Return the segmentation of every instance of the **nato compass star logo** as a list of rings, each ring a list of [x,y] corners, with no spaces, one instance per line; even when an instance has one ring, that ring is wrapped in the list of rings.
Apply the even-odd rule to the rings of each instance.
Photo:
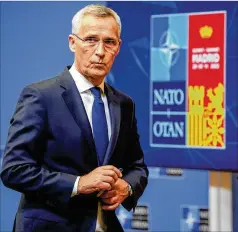
[[[163,33],[159,41],[159,45],[160,55],[161,60],[164,65],[169,68],[173,66],[177,61],[179,57],[179,50],[178,39],[176,35],[173,31],[169,30]]]
[[[128,218],[128,216],[125,211],[121,208],[120,207],[119,212],[117,216],[121,224],[124,226],[125,223],[127,218]]]
[[[131,225],[132,221],[132,214],[124,209],[121,205],[119,208],[119,210],[117,210],[117,216],[121,224],[124,229],[132,229]]]
[[[189,230],[190,231],[192,231],[194,226],[195,221],[196,222],[195,218],[194,218],[192,213],[190,211],[187,216],[186,223]]]
[[[186,232],[190,232],[209,231],[207,230],[208,226],[208,210],[206,209],[201,208],[198,206],[184,206],[186,207],[182,207],[182,214],[181,227],[181,231]],[[201,215],[204,215],[202,219],[201,220]],[[202,228],[203,225],[204,230],[200,228]]]

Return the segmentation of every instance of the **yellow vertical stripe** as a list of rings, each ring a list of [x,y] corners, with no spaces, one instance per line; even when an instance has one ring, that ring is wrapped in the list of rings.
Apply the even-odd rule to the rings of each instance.
[[[194,145],[196,146],[198,143],[198,115],[194,115]]]
[[[197,116],[199,117],[199,122],[198,127],[199,133],[198,138],[199,136],[199,144],[197,145],[202,146],[202,128],[203,130],[202,121],[202,115]]]

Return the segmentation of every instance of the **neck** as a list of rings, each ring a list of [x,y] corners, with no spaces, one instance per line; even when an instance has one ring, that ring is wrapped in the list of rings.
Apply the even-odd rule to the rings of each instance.
[[[85,76],[85,78],[95,86],[98,86],[102,84],[103,82],[104,84],[104,76],[103,78],[101,77],[97,77]]]

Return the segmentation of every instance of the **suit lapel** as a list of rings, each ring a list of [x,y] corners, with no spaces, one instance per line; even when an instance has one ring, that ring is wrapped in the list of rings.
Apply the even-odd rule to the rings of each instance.
[[[104,165],[108,164],[113,153],[116,145],[119,133],[120,127],[121,117],[121,113],[120,102],[116,96],[115,95],[113,91],[110,87],[109,85],[105,84],[105,86],[107,94],[108,104],[110,113],[111,123],[111,137],[104,160],[103,165]]]
[[[96,151],[94,141],[90,124],[83,103],[82,99],[79,93],[76,85],[67,68],[65,70],[62,74],[60,80],[60,84],[61,86],[64,90],[62,94],[62,96],[68,108],[76,122],[82,131],[88,144],[91,149],[93,155],[90,157],[87,157],[91,160],[90,164],[93,161],[95,165],[97,162]]]

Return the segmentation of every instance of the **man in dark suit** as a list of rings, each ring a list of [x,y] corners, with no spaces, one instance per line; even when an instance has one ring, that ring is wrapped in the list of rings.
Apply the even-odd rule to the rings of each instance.
[[[6,186],[23,193],[14,224],[14,231],[22,231],[26,232],[37,231],[67,232],[90,231],[123,231],[121,226],[115,214],[115,210],[121,203],[128,211],[135,207],[147,184],[148,172],[140,145],[135,116],[135,107],[131,98],[115,89],[104,82],[104,78],[110,70],[116,56],[119,52],[121,41],[120,37],[121,25],[119,16],[112,9],[99,5],[90,5],[77,12],[72,21],[72,33],[69,37],[69,47],[75,54],[74,62],[72,67],[68,67],[57,77],[28,86],[22,92],[11,121],[3,162],[3,168],[1,174],[2,181]]]

